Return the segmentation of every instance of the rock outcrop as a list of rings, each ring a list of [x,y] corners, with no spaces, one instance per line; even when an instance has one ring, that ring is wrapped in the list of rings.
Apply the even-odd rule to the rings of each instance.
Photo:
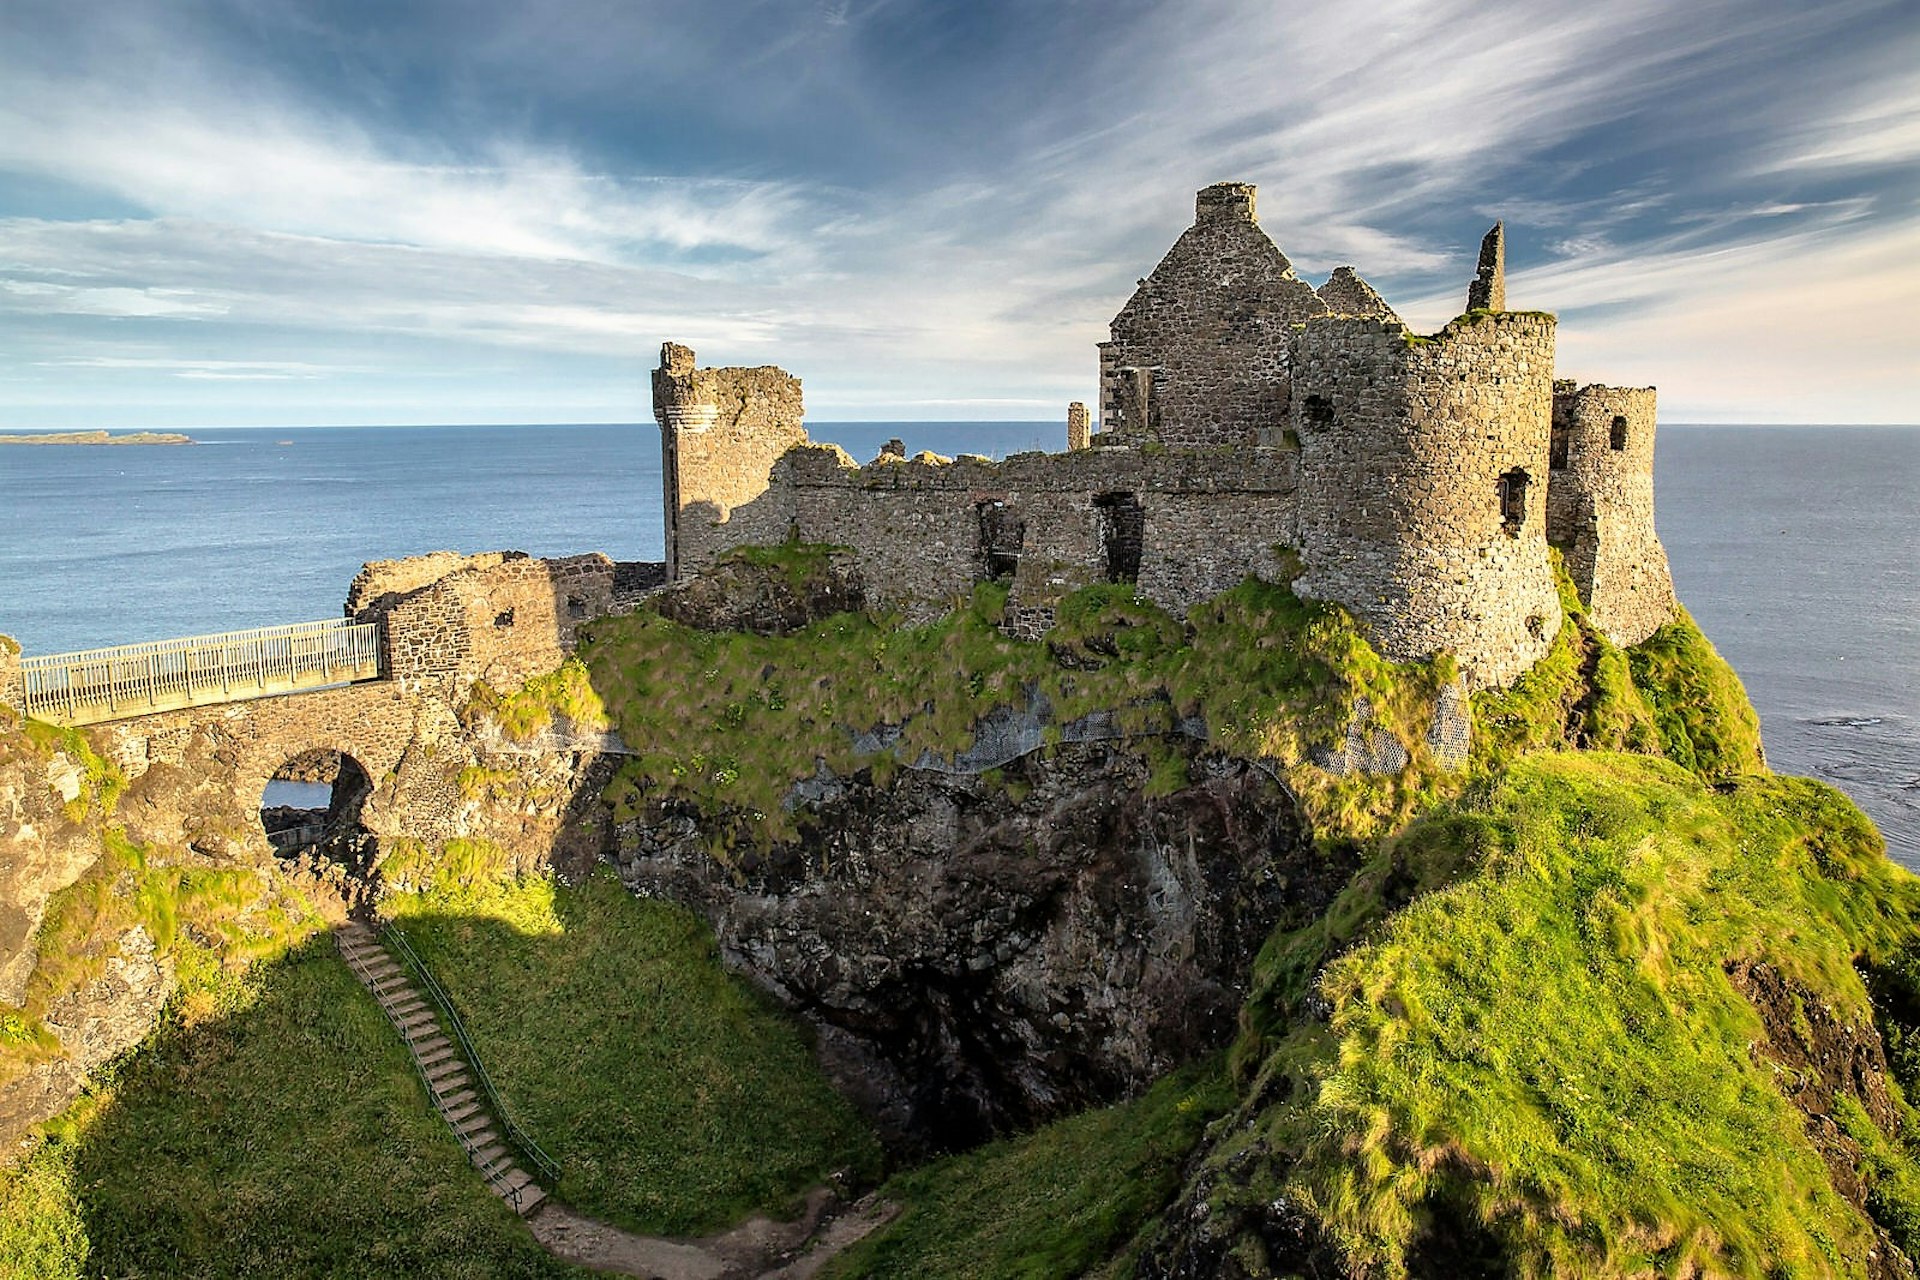
[[[1253,955],[1275,924],[1316,915],[1353,870],[1313,848],[1284,789],[1261,768],[1179,740],[1166,748],[1185,757],[1194,782],[1162,795],[1151,795],[1148,763],[1136,752],[1097,742],[1068,746],[977,776],[901,769],[883,786],[866,771],[848,779],[823,774],[796,790],[793,803],[806,803],[801,838],[762,856],[748,852],[730,875],[709,851],[719,833],[689,810],[658,804],[618,828],[618,868],[634,892],[679,899],[706,913],[728,965],[748,975],[817,1028],[827,1067],[903,1148],[957,1148],[1128,1093],[1229,1038]]]

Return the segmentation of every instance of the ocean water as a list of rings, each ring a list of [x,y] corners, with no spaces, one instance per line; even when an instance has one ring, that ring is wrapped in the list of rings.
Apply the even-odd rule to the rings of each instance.
[[[348,583],[362,562],[438,550],[520,549],[539,556],[599,550],[619,560],[662,557],[661,482],[657,429],[651,425],[203,430],[190,447],[0,447],[0,629],[34,654],[338,616]],[[1749,685],[1775,769],[1823,778],[1847,790],[1880,824],[1895,858],[1920,870],[1920,522],[1912,517],[1920,478],[1920,428],[1664,426],[1658,443],[1657,521],[1683,602]],[[945,454],[1065,447],[1060,423],[810,423],[815,439],[836,441],[864,461],[890,436]]]

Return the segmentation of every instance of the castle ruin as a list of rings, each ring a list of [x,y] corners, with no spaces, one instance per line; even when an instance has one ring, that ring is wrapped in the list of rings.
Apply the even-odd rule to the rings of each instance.
[[[1653,524],[1654,392],[1555,381],[1555,317],[1505,309],[1505,229],[1497,224],[1483,242],[1466,312],[1432,335],[1416,335],[1350,266],[1313,288],[1258,225],[1253,185],[1221,182],[1198,193],[1196,220],[1119,311],[1099,352],[1098,431],[1083,405],[1069,408],[1067,452],[950,459],[885,453],[863,467],[836,446],[808,440],[799,381],[775,367],[698,369],[691,349],[667,343],[653,381],[655,415],[662,432],[668,580],[687,579],[729,548],[794,539],[848,547],[875,601],[920,618],[946,611],[984,580],[1009,582],[1005,625],[1016,634],[1044,635],[1064,594],[1093,582],[1132,582],[1139,595],[1179,614],[1246,577],[1291,577],[1300,596],[1344,605],[1388,658],[1405,661],[1451,652],[1470,689],[1507,685],[1546,652],[1562,621],[1548,550],[1557,546],[1596,626],[1617,644],[1638,644],[1674,614],[1672,582]]]

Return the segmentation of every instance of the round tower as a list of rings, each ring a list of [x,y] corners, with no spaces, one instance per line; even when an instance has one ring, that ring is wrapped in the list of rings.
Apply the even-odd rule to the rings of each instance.
[[[1617,645],[1639,644],[1674,616],[1675,598],[1667,557],[1655,532],[1653,474],[1657,395],[1654,388],[1623,388],[1555,383],[1547,517],[1549,539],[1558,548],[1594,626]]]
[[[1471,689],[1507,685],[1546,652],[1562,621],[1545,535],[1555,327],[1553,316],[1531,312],[1483,312],[1461,317],[1430,338],[1415,337],[1394,320],[1336,316],[1308,320],[1291,339],[1292,423],[1301,445],[1296,542],[1306,568],[1294,587],[1304,597],[1338,602],[1353,612],[1381,653],[1401,662],[1450,651]]]

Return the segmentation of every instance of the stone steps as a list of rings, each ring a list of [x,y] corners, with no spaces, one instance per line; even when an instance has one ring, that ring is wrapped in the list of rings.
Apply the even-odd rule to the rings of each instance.
[[[523,1218],[549,1198],[546,1192],[515,1162],[468,1073],[465,1062],[405,970],[396,963],[371,929],[356,922],[335,929],[336,944],[348,967],[373,996],[406,1044],[432,1101],[490,1190]]]

